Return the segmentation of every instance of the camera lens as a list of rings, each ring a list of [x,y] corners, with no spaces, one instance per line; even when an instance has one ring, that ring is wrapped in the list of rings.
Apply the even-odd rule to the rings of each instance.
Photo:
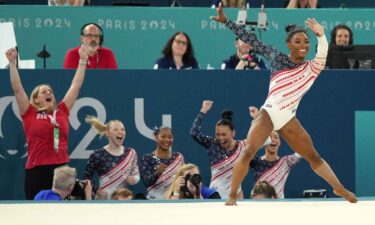
[[[190,177],[190,181],[194,186],[198,186],[200,183],[202,179],[201,175],[199,174],[195,174]]]

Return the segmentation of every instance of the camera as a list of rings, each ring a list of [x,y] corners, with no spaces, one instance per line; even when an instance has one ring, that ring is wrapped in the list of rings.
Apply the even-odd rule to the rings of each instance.
[[[190,192],[187,186],[187,182],[190,181],[196,188],[198,193],[200,192],[200,188],[199,185],[201,182],[202,178],[200,174],[196,174],[192,175],[191,174],[187,174],[185,177],[185,185],[183,186],[181,186],[180,191],[188,198],[194,198],[194,194]]]
[[[71,193],[71,196],[75,197],[76,200],[86,200],[85,187],[86,189],[87,181],[83,180],[76,179],[74,187]]]
[[[188,174],[185,177],[185,184],[186,186],[188,181],[189,181],[196,187],[198,187],[202,179],[201,175],[200,174],[196,174],[192,175]]]

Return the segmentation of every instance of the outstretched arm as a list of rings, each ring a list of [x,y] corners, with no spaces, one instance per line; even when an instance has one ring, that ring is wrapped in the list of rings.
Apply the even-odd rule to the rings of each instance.
[[[237,24],[232,21],[226,17],[223,11],[222,5],[220,3],[219,6],[216,10],[217,12],[217,16],[211,16],[210,18],[220,23],[225,23],[226,26],[240,39],[246,43],[251,45],[254,49],[252,51],[258,54],[262,55],[268,59],[270,59],[276,55],[280,54],[280,51],[275,48],[272,46],[263,44],[256,36],[255,34],[248,30],[243,26]]]
[[[72,83],[63,100],[69,110],[72,108],[78,96],[81,87],[84,80],[85,73],[88,56],[87,52],[82,45],[80,49],[79,48],[79,53],[80,57],[79,64],[74,77]]]
[[[210,16],[210,19],[215,20],[217,22],[221,23],[225,23],[227,22],[227,18],[224,13],[222,6],[222,3],[220,2],[218,7],[216,8],[217,16]]]
[[[317,37],[318,39],[318,44],[316,56],[314,60],[315,66],[321,70],[324,68],[326,60],[328,53],[328,43],[325,34],[324,29],[314,18],[310,19],[310,18],[306,20],[306,24]]]
[[[317,21],[315,18],[310,18],[306,20],[306,23],[311,30],[313,31],[316,36],[321,37],[325,34],[324,29]]]
[[[16,60],[18,56],[16,49],[12,48],[8,50],[7,49],[6,56],[9,62],[10,78],[11,83],[12,87],[19,109],[21,115],[23,115],[26,111],[30,103],[28,98],[22,85],[18,70],[16,66]]]

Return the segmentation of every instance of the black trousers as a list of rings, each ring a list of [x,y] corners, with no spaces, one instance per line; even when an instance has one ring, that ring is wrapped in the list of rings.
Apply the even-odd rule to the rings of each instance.
[[[41,190],[45,190],[52,189],[54,170],[56,168],[67,164],[58,164],[54,165],[37,166],[31,169],[26,169],[25,174],[25,195],[27,200],[33,200],[36,194],[40,192]]]

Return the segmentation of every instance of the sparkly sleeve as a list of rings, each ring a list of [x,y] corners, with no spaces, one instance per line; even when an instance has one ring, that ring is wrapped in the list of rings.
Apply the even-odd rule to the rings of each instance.
[[[260,157],[257,155],[256,154],[250,162],[250,168],[252,168],[252,169],[258,165],[259,163]]]
[[[145,186],[148,187],[156,183],[157,180],[159,176],[156,173],[156,161],[152,158],[151,154],[146,154],[139,162],[139,167],[141,178]]]
[[[94,151],[90,156],[86,164],[84,175],[84,179],[90,180],[93,188],[94,193],[97,191],[98,187],[94,180],[94,176],[96,169],[98,161],[97,154],[98,156],[98,152],[96,151]]]
[[[135,179],[135,183],[131,184],[133,185],[138,183],[140,178],[139,168],[137,162],[138,159],[136,151],[133,149],[131,150],[133,150],[135,155],[132,163],[131,168],[130,176],[133,176]]]
[[[253,51],[258,54],[262,55],[268,59],[269,60],[273,59],[271,58],[276,58],[277,55],[284,54],[274,47],[270,45],[266,45],[261,41],[257,38],[255,34],[248,30],[243,26],[239,25],[228,19],[226,23],[226,26],[240,39],[246,43],[251,45],[253,47]]]
[[[201,133],[201,130],[203,125],[203,121],[205,114],[201,112],[200,112],[194,121],[190,131],[190,136],[197,142],[201,145],[205,147],[205,148],[209,148],[212,144],[214,142],[214,138],[209,136],[206,136]]]

